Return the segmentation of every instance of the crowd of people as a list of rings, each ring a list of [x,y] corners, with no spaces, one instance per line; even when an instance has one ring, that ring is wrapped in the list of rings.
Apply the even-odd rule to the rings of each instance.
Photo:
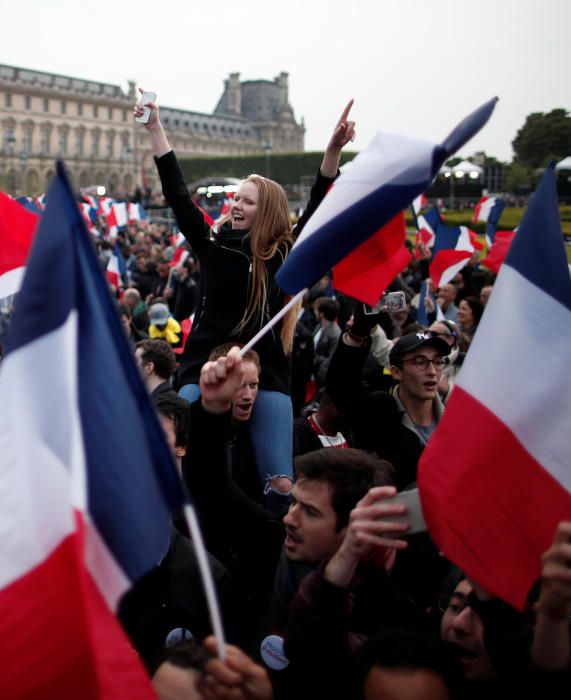
[[[158,108],[153,104],[147,125],[164,194],[187,241],[188,258],[176,266],[171,233],[165,225],[131,224],[116,238],[126,260],[125,289],[112,289],[135,358],[181,472],[195,503],[213,571],[227,637],[225,660],[218,659],[193,545],[183,519],[174,516],[168,555],[124,597],[118,614],[132,644],[144,662],[159,698],[246,698],[252,700],[288,698],[428,698],[562,697],[561,688],[570,687],[571,522],[561,522],[541,563],[542,573],[523,613],[491,595],[440,553],[427,531],[411,533],[407,510],[394,496],[415,489],[419,458],[445,411],[456,378],[493,290],[494,275],[481,266],[477,255],[448,283],[421,298],[421,285],[428,277],[428,260],[416,259],[394,280],[389,290],[405,292],[406,309],[394,313],[378,312],[335,291],[332,274],[317,281],[299,306],[242,357],[239,350],[288,301],[273,276],[337,175],[341,149],[355,136],[349,103],[334,129],[302,217],[292,228],[286,196],[279,184],[256,175],[242,181],[227,215],[210,228],[190,196],[179,165],[162,128]],[[98,240],[102,267],[110,261],[111,242]]]

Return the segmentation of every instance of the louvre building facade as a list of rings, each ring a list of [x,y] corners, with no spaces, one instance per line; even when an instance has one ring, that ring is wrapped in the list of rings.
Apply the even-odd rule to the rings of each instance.
[[[104,185],[110,195],[119,196],[131,193],[143,183],[155,189],[157,184],[148,135],[144,129],[133,121],[132,109],[136,96],[135,81],[129,81],[126,93],[119,86],[0,64],[0,190],[12,194],[36,195],[44,191],[55,169],[55,160],[63,159],[77,187]],[[161,117],[171,143],[180,157],[252,154],[267,152],[282,153],[304,151],[304,124],[296,122],[288,96],[288,73],[282,73],[273,80],[240,81],[240,73],[232,73],[225,82],[224,91],[212,115],[161,106]]]

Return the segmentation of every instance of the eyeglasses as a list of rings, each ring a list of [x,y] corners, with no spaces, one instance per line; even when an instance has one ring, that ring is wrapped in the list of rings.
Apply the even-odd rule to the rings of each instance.
[[[431,362],[436,370],[442,370],[448,363],[448,358],[439,356],[435,357],[431,359],[423,355],[419,355],[413,358],[403,359],[402,362],[409,362],[413,364],[416,368],[422,370],[426,370]]]

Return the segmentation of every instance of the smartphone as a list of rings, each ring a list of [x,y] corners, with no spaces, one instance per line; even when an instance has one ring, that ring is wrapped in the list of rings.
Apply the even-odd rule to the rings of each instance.
[[[387,520],[409,523],[410,527],[405,533],[394,535],[387,535],[387,536],[400,538],[423,532],[427,530],[426,524],[423,516],[418,489],[412,489],[397,493],[393,498],[386,499],[386,503],[404,505],[406,509],[405,513],[396,515],[393,514],[385,516]]]
[[[153,92],[145,92],[141,95],[140,102],[143,106],[144,110],[143,116],[135,118],[136,122],[144,124],[147,124],[149,120],[151,112],[150,108],[145,106],[146,104],[151,103],[156,103],[157,94]]]
[[[399,292],[394,292],[384,295],[374,307],[364,304],[364,311],[365,315],[370,315],[382,312],[394,313],[406,309],[406,298],[404,292],[398,291]]]

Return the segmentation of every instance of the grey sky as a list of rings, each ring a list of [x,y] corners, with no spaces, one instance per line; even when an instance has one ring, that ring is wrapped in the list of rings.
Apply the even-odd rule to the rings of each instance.
[[[512,158],[511,141],[528,113],[560,107],[571,109],[571,84],[569,80],[571,0],[355,0],[290,0],[283,2],[261,0],[201,2],[177,0],[150,3],[101,0],[90,4],[67,0],[28,0],[24,3],[0,0],[2,27],[0,62],[122,85],[130,78],[159,94],[159,103],[210,113],[223,90],[223,81],[230,72],[240,72],[242,79],[273,79],[281,70],[290,73],[290,101],[297,117],[306,118],[306,150],[322,150],[340,111],[350,97],[355,97],[354,116],[357,121],[356,151],[365,148],[377,130],[404,132],[438,142],[469,111],[496,94],[501,99],[489,124],[461,153],[466,156],[478,149],[502,159]]]

